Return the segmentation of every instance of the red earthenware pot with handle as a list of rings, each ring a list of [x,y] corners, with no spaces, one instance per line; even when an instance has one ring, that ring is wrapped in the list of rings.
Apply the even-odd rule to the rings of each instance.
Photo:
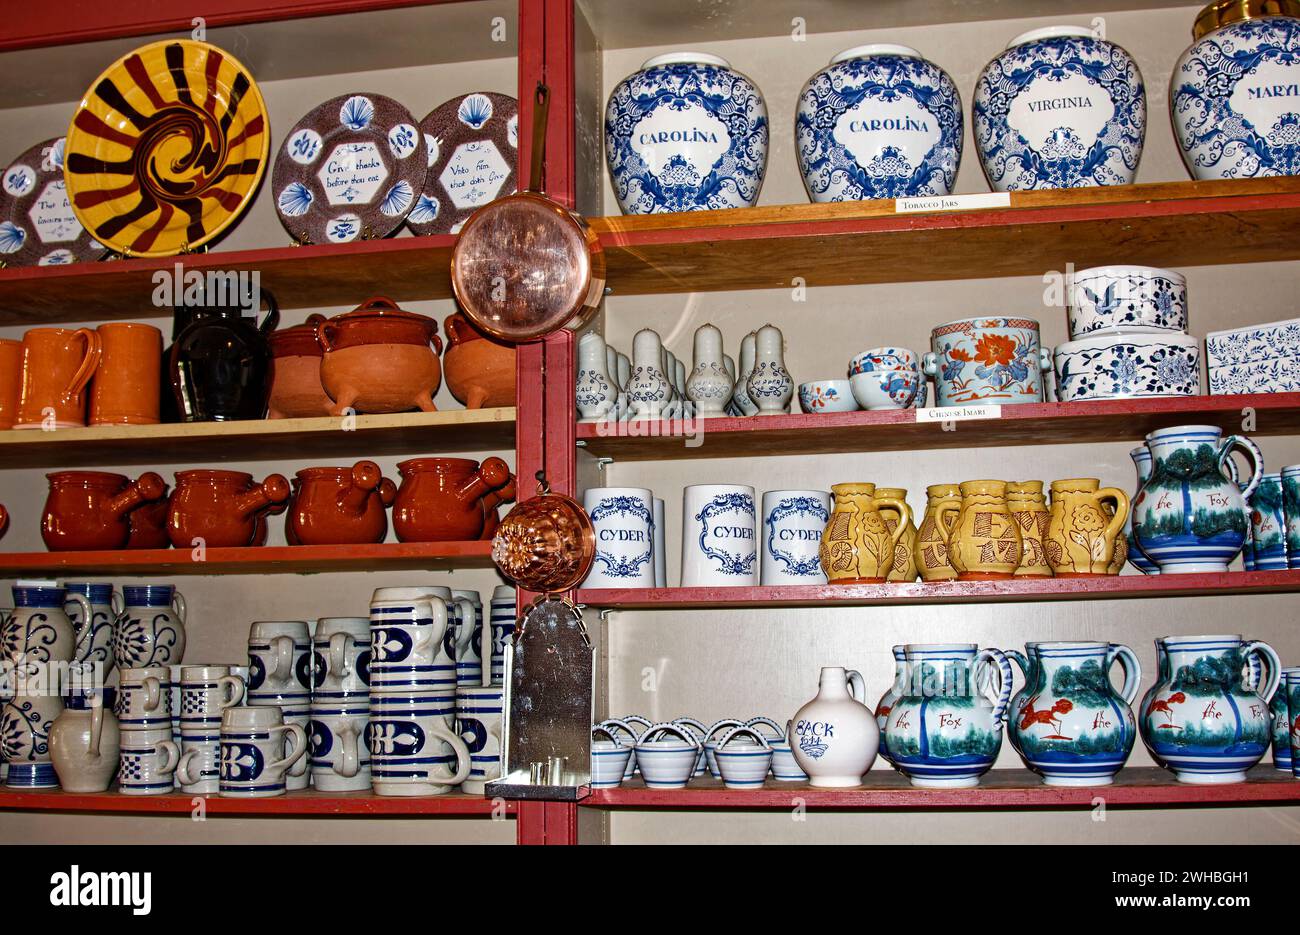
[[[49,488],[42,519],[42,537],[49,551],[114,550],[125,548],[130,536],[130,512],[145,502],[159,499],[165,494],[166,486],[161,476],[148,471],[134,481],[123,475],[96,471],[66,471],[48,474]]]
[[[490,457],[481,464],[470,459],[448,458],[426,458],[409,460],[397,464],[402,479],[394,506],[393,523],[399,540],[405,542],[428,542],[477,540],[483,532],[485,517],[483,499],[485,495],[506,485],[512,479],[507,464],[499,458]]]
[[[350,467],[313,467],[298,471],[295,480],[296,491],[287,519],[287,536],[294,544],[315,545],[377,543],[384,541],[388,528],[386,508],[394,502],[396,488],[390,483],[385,487],[380,466],[373,461],[363,460]]]
[[[317,327],[326,320],[324,315],[312,314],[303,324],[277,330],[269,338],[274,364],[268,418],[273,419],[318,417],[329,415],[333,402],[322,385],[321,373],[324,351],[317,337]]]
[[[479,538],[484,542],[492,539],[500,523],[500,518],[498,510],[499,505],[505,503],[513,503],[516,499],[516,483],[513,477],[502,487],[485,495],[483,499],[485,518],[484,529]]]
[[[373,297],[354,310],[317,324],[316,334],[325,353],[321,367],[321,383],[334,402],[329,413],[343,416],[349,409],[362,413],[392,413],[413,410],[436,411],[432,397],[441,383],[441,367],[438,356],[443,349],[435,318],[403,310],[387,297]]]
[[[192,548],[199,539],[207,547],[245,547],[254,544],[260,516],[272,505],[285,501],[290,493],[289,482],[280,474],[271,474],[261,483],[255,483],[251,474],[227,470],[200,469],[176,472],[177,487],[171,497],[167,526],[170,539],[177,548]]]
[[[171,547],[171,542],[167,532],[167,517],[169,509],[169,487],[165,485],[160,499],[142,504],[129,513],[130,533],[126,548],[130,550],[145,549],[166,549]]]

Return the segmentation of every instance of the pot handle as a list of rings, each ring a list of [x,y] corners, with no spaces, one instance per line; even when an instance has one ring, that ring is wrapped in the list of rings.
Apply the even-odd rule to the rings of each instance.
[[[949,561],[951,562],[952,555],[951,546],[951,538],[957,527],[960,516],[961,502],[960,498],[952,497],[940,500],[936,506],[935,515],[937,529],[943,540],[946,547],[949,551]],[[955,513],[953,522],[949,523],[944,517]]]
[[[315,331],[316,337],[318,342],[326,353],[330,352],[334,349],[333,340],[330,335],[337,332],[337,326],[328,320],[323,320],[315,324]]]
[[[744,722],[734,718],[725,718],[717,721],[708,728],[703,741],[707,743],[717,731],[724,728],[729,729],[738,726],[744,725]]]
[[[105,507],[109,517],[116,519],[143,503],[160,499],[166,489],[166,484],[160,475],[149,470],[143,474],[110,500]]]
[[[625,731],[629,736],[628,746],[635,746],[638,736],[634,730],[623,720],[615,718],[610,718],[601,722],[593,728],[593,733],[597,730],[604,730],[617,744],[624,745],[615,734],[611,732],[611,726]]]
[[[1266,705],[1271,704],[1274,695],[1278,688],[1281,676],[1281,665],[1278,655],[1272,646],[1262,641],[1251,641],[1244,646],[1246,657],[1258,656],[1267,671],[1267,676],[1261,682],[1261,688],[1257,690]]]
[[[659,722],[648,727],[638,740],[638,744],[652,740],[654,735],[665,733],[675,733],[685,742],[692,745],[697,751],[701,745],[696,739],[693,731],[686,727],[672,722]]]
[[[925,353],[922,358],[922,373],[926,376],[933,377],[937,377],[939,371],[938,360],[938,356],[932,351]]]
[[[891,543],[888,570],[892,571],[897,554],[898,543],[912,523],[912,516],[909,507],[905,501],[899,498],[880,498],[874,501],[878,512],[882,506],[897,511],[899,518],[891,535]]]
[[[453,774],[440,773],[429,770],[428,780],[434,783],[455,786],[463,782],[469,775],[472,769],[472,759],[463,738],[435,719],[435,723],[431,726],[430,735],[443,741],[452,748],[457,760],[457,769]]]
[[[349,645],[355,642],[351,634],[344,632],[336,632],[330,636],[328,647],[327,673],[344,679],[351,674],[351,668],[347,660],[347,652]]]
[[[228,708],[242,704],[246,693],[246,688],[243,679],[235,675],[227,675],[219,678],[218,682],[222,695],[222,700],[218,708],[223,711]],[[226,691],[229,687],[228,698]]]
[[[1015,649],[1003,650],[1004,655],[1010,660],[1016,663],[1017,666],[1027,681],[1029,666],[1026,655]]]
[[[275,660],[274,666],[269,674],[270,678],[279,679],[293,677],[293,667],[294,641],[290,635],[281,635],[273,638],[271,642]]]
[[[182,593],[174,589],[171,604],[172,608],[182,625],[186,622],[187,612],[187,606],[186,601]]]
[[[730,729],[721,737],[716,746],[718,750],[724,748],[729,741],[734,737],[743,734],[747,734],[757,739],[762,749],[767,750],[771,749],[769,741],[762,733],[753,727],[746,725],[740,725]]]
[[[260,299],[265,302],[269,309],[258,330],[264,335],[268,335],[278,327],[280,316],[278,305],[272,293],[264,290],[259,290]]]
[[[383,478],[380,483],[378,489],[382,504],[386,508],[391,507],[395,501],[398,490],[396,483],[389,478]]]
[[[86,351],[80,364],[72,379],[63,394],[65,399],[72,399],[81,393],[96,371],[100,361],[102,349],[102,340],[97,331],[87,328],[76,329],[75,336],[83,338],[86,344]]]
[[[96,694],[91,701],[91,731],[89,747],[87,751],[89,755],[99,756],[101,744],[104,715],[102,696]]]
[[[1262,477],[1264,461],[1261,451],[1254,442],[1245,436],[1233,434],[1224,439],[1220,447],[1219,456],[1220,468],[1230,457],[1231,450],[1235,447],[1241,449],[1246,455],[1252,469],[1250,478],[1241,489],[1242,499],[1248,501],[1258,486]]]
[[[859,670],[846,669],[846,677],[847,687],[852,698],[860,703],[865,705],[866,699],[866,692],[865,681]]]
[[[980,650],[976,658],[975,668],[982,666],[996,666],[997,678],[996,697],[991,691],[986,694],[993,703],[993,718],[995,731],[1000,731],[1004,723],[1012,688],[1012,680],[1010,664],[1006,656],[1002,651],[991,647]],[[977,683],[980,679],[976,675]]]
[[[283,770],[284,775],[301,776],[306,769],[294,771],[307,752],[307,740],[305,731],[302,726],[292,723],[278,725],[271,727],[269,733],[274,734],[290,734],[293,738],[290,744],[291,752],[282,758],[271,762],[265,767],[265,771],[273,773]]]
[[[339,771],[340,775],[345,778],[352,778],[356,776],[359,770],[359,758],[360,732],[350,724],[339,731],[341,759]]]
[[[1142,672],[1139,660],[1131,648],[1123,644],[1111,644],[1107,657],[1107,672],[1116,660],[1120,662],[1124,671],[1124,681],[1121,690],[1121,695],[1126,705],[1132,705],[1141,683]]]
[[[771,727],[775,733],[775,738],[768,738],[769,740],[774,739],[782,739],[784,735],[784,729],[772,719],[764,716],[761,716],[752,718],[746,722],[746,726],[752,727],[763,726]]]

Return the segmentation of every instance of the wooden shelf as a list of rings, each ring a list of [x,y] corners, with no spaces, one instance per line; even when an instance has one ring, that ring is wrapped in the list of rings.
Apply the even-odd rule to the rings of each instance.
[[[1231,431],[1240,431],[1243,408],[1255,409],[1256,425],[1251,436],[1300,434],[1300,393],[1264,394],[1004,405],[999,418],[953,422],[948,432],[940,422],[918,422],[916,410],[861,411],[835,414],[802,414],[680,421],[643,421],[627,423],[578,423],[578,442],[593,455],[621,460],[653,460],[763,456],[1095,442],[1141,441],[1145,434],[1157,428],[1186,423],[1212,424]]]
[[[863,787],[847,789],[814,788],[805,783],[767,782],[763,789],[733,790],[712,779],[694,780],[685,790],[649,790],[638,780],[614,788],[594,790],[581,802],[582,806],[636,809],[790,809],[799,804],[811,809],[857,810],[1091,808],[1103,799],[1106,806],[1190,806],[1300,804],[1300,782],[1268,763],[1251,770],[1247,782],[1229,785],[1193,785],[1179,783],[1170,772],[1152,766],[1122,769],[1112,786],[1062,787],[1044,785],[1039,777],[1025,769],[995,769],[986,774],[978,787],[965,789],[919,789],[894,770],[871,770]]]
[[[31,430],[0,431],[0,468],[57,468],[66,466],[183,463],[336,458],[514,449],[516,409],[504,408],[355,416],[348,420],[332,417],[131,426],[103,426],[47,432]]]
[[[894,200],[777,206],[690,213],[592,219],[592,228],[599,233],[608,262],[608,282],[615,295],[776,288],[789,289],[797,276],[810,286],[965,279],[1035,275],[1073,263],[1077,268],[1115,262],[1173,267],[1300,259],[1300,177],[1202,182],[1176,182],[1100,188],[1010,193],[1011,208],[897,215]]]
[[[855,606],[1096,600],[1284,593],[1300,591],[1300,569],[1283,571],[1239,572],[1147,576],[1139,575],[1107,576],[1092,578],[1007,579],[998,580],[837,585],[637,589],[584,589],[577,591],[577,602],[595,608],[676,610],[685,609]]]
[[[273,546],[207,549],[205,561],[195,562],[189,549],[9,553],[0,553],[0,577],[60,577],[75,574],[133,576],[166,575],[266,574],[418,569],[425,570],[479,567],[492,567],[489,541],[416,543],[320,546]]]
[[[172,815],[193,813],[196,800],[202,799],[207,814],[241,816],[287,816],[298,815],[316,817],[343,816],[466,816],[489,817],[495,814],[514,814],[517,808],[513,802],[499,802],[482,797],[456,793],[429,797],[385,797],[366,792],[344,793],[326,793],[314,791],[291,792],[277,797],[253,799],[175,794],[148,796],[124,795],[114,791],[99,793],[72,793],[61,791],[23,791],[0,788],[0,810],[17,810]]]
[[[1169,267],[1300,259],[1300,178],[1268,178],[1012,193],[1009,208],[898,215],[893,200],[776,206],[692,213],[590,219],[607,253],[609,285],[616,295],[790,287],[795,276],[812,286],[1038,275],[1071,262],[1080,267],[1116,260]],[[129,260],[0,270],[0,325],[138,317],[151,304],[153,272],[181,263],[188,271],[258,269],[262,286],[274,293],[285,308],[348,308],[377,293],[400,301],[449,297],[449,260],[455,237],[442,235],[344,244],[209,253],[164,260]]]

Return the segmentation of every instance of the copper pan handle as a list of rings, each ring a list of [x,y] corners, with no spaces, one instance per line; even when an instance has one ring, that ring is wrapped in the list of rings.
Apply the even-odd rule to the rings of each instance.
[[[536,87],[534,98],[533,123],[533,134],[531,156],[531,167],[528,191],[541,193],[542,189],[546,134],[549,110],[549,87],[540,81]]]

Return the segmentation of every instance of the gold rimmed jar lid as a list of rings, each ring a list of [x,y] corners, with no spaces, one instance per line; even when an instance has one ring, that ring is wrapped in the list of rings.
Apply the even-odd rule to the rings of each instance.
[[[1232,23],[1271,16],[1287,16],[1300,18],[1300,0],[1216,0],[1203,9],[1198,15],[1194,24],[1193,37],[1198,40],[1210,32]]]

